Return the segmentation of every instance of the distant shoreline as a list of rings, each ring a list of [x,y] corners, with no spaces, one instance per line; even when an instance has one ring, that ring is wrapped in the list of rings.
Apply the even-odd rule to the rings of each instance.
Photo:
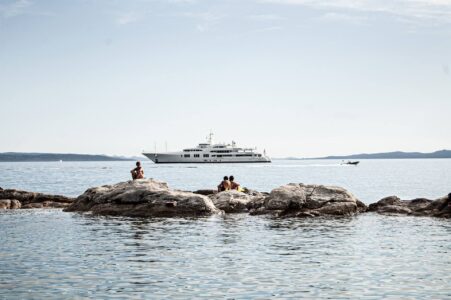
[[[339,156],[331,156],[311,158],[299,158],[295,157],[279,158],[271,158],[274,160],[310,160],[319,159],[342,160],[370,159],[424,159],[451,158],[451,150],[441,150],[429,153],[413,152],[404,152],[400,151],[379,153],[368,154],[366,153],[349,155]]]
[[[0,162],[47,162],[70,161],[133,161],[142,158],[132,157],[113,156],[103,155],[79,154],[48,153],[31,153],[9,152],[0,153]]]
[[[13,152],[0,153],[0,162],[47,162],[70,161],[78,161],[82,162],[95,161],[126,161],[149,160],[145,157],[135,156],[134,157],[116,156],[112,156],[100,154],[84,154],[62,153],[35,153]],[[309,158],[292,157],[278,158],[272,158],[272,160],[316,160],[320,159],[327,160],[353,160],[376,159],[447,159],[451,158],[451,150],[441,150],[429,153],[413,152],[403,152],[401,151],[367,154],[366,153],[340,156],[332,156]]]

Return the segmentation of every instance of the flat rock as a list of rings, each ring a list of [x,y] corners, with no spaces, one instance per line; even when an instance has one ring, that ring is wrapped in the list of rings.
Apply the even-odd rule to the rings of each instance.
[[[91,212],[95,214],[108,215],[116,215],[138,217],[161,217],[184,216],[197,216],[217,214],[222,213],[207,196],[193,193],[175,190],[171,190],[166,183],[151,179],[140,179],[136,180],[123,182],[113,185],[108,185],[91,188],[86,191],[75,200],[65,211]]]
[[[420,216],[427,216],[449,218],[451,217],[451,193],[446,196],[433,200],[423,198],[419,198],[411,200],[402,200],[396,196],[385,197],[377,202],[369,205],[369,211],[384,214],[402,214]]]
[[[271,214],[279,216],[294,217],[311,217],[328,215],[343,216],[347,216],[366,211],[367,209],[366,205],[349,192],[343,188],[334,186],[314,185],[291,183],[272,190],[263,200],[257,200],[248,204],[251,214],[255,215],[260,214]]]
[[[40,193],[31,192],[13,189],[0,189],[0,209],[11,209],[40,208],[44,207],[49,208],[59,208],[67,206],[74,201],[74,198],[71,198],[59,195],[51,195]]]

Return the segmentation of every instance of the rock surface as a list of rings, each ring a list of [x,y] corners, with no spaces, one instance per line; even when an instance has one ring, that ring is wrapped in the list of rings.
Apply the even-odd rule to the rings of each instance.
[[[209,197],[217,208],[222,210],[227,213],[242,212],[248,212],[248,204],[252,201],[257,201],[265,199],[265,195],[261,193],[252,192],[246,193],[240,192],[236,190],[228,190],[230,191],[225,191],[214,194],[209,195]]]
[[[39,208],[60,208],[65,207],[71,204],[75,199],[58,195],[49,195],[45,194],[12,189],[0,189],[0,209]]]
[[[431,200],[423,198],[419,198],[411,200],[402,200],[396,196],[385,197],[377,202],[369,205],[369,211],[385,214],[402,214],[420,216],[431,216],[436,217],[451,218],[451,193],[446,196],[435,200]]]
[[[0,200],[0,209],[19,209],[21,208],[21,204],[18,200],[12,199],[14,200],[7,199],[4,199]]]
[[[268,196],[262,200],[258,199],[249,203],[248,206],[251,210],[251,214],[273,214],[279,216],[285,216],[308,217],[328,215],[334,215],[347,216],[366,211],[367,207],[349,192],[341,187],[318,185],[311,185],[290,183],[272,190]]]
[[[222,211],[216,208],[211,200],[206,196],[189,192],[174,190],[169,189],[166,183],[150,179],[140,179],[138,180],[124,182],[113,185],[107,185],[99,187],[90,188],[77,198],[74,203],[64,210],[67,211],[91,212],[95,214],[108,215],[117,215],[139,217],[194,216],[208,215],[222,213]]]
[[[368,207],[343,188],[334,186],[314,185],[291,183],[277,188],[268,193],[263,193],[247,189],[243,192],[233,191],[219,192],[207,189],[190,192],[169,189],[166,183],[151,179],[142,179],[115,184],[91,188],[76,199],[58,195],[50,195],[11,189],[0,189],[0,210],[10,209],[43,208],[65,208],[65,211],[91,212],[95,214],[145,217],[150,216],[198,216],[224,213],[248,212],[252,215],[267,214],[284,217],[346,216],[369,211],[384,214],[399,214],[451,218],[451,193],[444,197],[434,200],[419,198],[411,200],[402,200],[395,196],[386,197]]]
[[[203,189],[199,190],[193,191],[193,193],[207,196],[212,195],[217,193],[217,190],[213,189]]]

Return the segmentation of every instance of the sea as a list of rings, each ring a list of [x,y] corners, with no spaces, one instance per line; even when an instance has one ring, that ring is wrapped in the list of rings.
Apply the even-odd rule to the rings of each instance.
[[[281,299],[451,299],[451,220],[426,217],[413,217],[367,213],[352,217],[328,218],[299,218],[282,219],[266,216],[250,216],[246,213],[196,218],[147,218],[103,217],[52,209],[24,210],[0,210],[0,299]],[[145,176],[167,182],[171,188],[183,190],[214,189],[225,175],[233,175],[242,186],[256,190],[268,192],[281,185],[294,182],[343,186],[367,205],[387,196],[396,195],[403,199],[424,198],[434,199],[451,193],[451,159],[404,159],[400,160],[361,160],[358,166],[344,165],[335,160],[276,160],[269,164],[220,164],[202,165],[180,164],[158,165],[142,160]],[[71,196],[78,196],[90,187],[129,180],[134,161],[102,162],[48,162],[0,163],[0,187]]]

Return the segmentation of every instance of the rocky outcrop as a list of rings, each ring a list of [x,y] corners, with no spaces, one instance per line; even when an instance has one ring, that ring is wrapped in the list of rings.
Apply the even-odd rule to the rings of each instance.
[[[208,196],[217,208],[222,210],[227,213],[244,212],[248,212],[248,206],[250,202],[254,202],[265,199],[265,195],[262,193],[254,192],[254,191],[246,193],[240,192],[236,190],[230,190],[214,194]]]
[[[451,218],[451,194],[435,200],[420,198],[409,200],[402,200],[395,196],[386,197],[368,207],[343,188],[334,186],[314,185],[291,183],[277,188],[268,193],[264,193],[247,189],[243,192],[233,191],[219,192],[207,189],[189,192],[170,189],[166,183],[151,179],[140,179],[131,181],[91,188],[87,190],[76,199],[58,195],[50,195],[11,189],[0,189],[0,210],[10,209],[43,208],[65,208],[65,211],[84,212],[91,212],[95,214],[144,217],[199,216],[225,213],[248,212],[252,215],[267,214],[283,217],[348,216],[369,211],[384,214],[397,214]]]
[[[347,216],[366,211],[366,205],[361,202],[349,192],[341,187],[318,185],[311,185],[290,183],[275,189],[271,191],[267,197],[263,199],[257,199],[248,204],[252,215],[261,214],[271,214],[279,216],[283,216],[310,217],[327,215],[342,216]]]
[[[23,208],[21,209],[32,208],[61,208],[69,206],[75,199],[58,195],[51,195],[45,194],[12,189],[0,189],[0,209],[16,209]]]
[[[222,213],[222,211],[216,208],[211,200],[206,196],[189,192],[174,190],[169,189],[166,183],[150,179],[140,179],[132,181],[124,182],[113,185],[107,185],[99,187],[90,188],[77,198],[75,202],[64,211],[91,212],[95,214],[106,215],[115,215],[139,217],[159,217],[182,216],[198,216]]]
[[[199,190],[193,191],[193,193],[207,196],[212,195],[217,193],[217,190],[213,189],[203,189]]]
[[[3,209],[19,209],[21,208],[21,204],[18,200],[12,199],[14,200],[7,199],[3,199],[1,200],[0,201],[0,210]]]
[[[431,200],[423,198],[419,198],[411,200],[402,200],[396,196],[385,197],[377,202],[369,205],[369,211],[384,214],[402,214],[420,216],[428,216],[450,218],[451,216],[451,193],[446,196],[435,200]]]

